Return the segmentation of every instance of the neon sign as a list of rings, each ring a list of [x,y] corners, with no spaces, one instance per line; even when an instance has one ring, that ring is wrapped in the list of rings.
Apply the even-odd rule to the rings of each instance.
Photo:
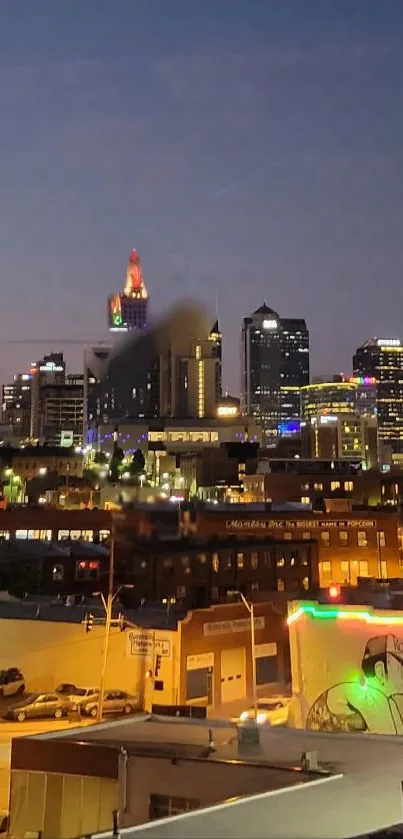
[[[315,619],[326,619],[347,620],[359,622],[372,625],[382,625],[403,626],[403,616],[376,615],[372,610],[367,609],[362,611],[348,610],[333,607],[305,604],[288,616],[287,621],[288,627],[302,619],[305,614]]]

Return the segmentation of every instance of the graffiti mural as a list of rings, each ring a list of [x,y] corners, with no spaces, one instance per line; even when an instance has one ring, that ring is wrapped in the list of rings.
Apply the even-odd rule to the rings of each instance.
[[[372,637],[366,642],[361,661],[361,678],[353,681],[340,682],[330,686],[318,696],[311,706],[306,719],[306,727],[317,731],[375,732],[379,734],[403,734],[403,641],[393,634],[385,634]]]

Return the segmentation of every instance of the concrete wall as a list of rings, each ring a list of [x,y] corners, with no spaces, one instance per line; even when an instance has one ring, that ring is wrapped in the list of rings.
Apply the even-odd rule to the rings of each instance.
[[[146,823],[149,818],[149,808],[150,794],[185,798],[191,801],[199,802],[199,806],[207,806],[223,800],[264,791],[272,783],[288,783],[288,773],[270,769],[264,766],[243,765],[234,763],[207,762],[203,760],[180,760],[173,762],[171,758],[129,756],[125,783],[124,772],[120,771],[120,799],[121,825],[126,826]]]
[[[95,627],[87,634],[82,625],[55,622],[14,620],[0,620],[0,668],[15,666],[21,668],[25,677],[27,690],[32,691],[53,690],[60,682],[69,682],[84,686],[98,686],[100,682],[105,632],[104,627]],[[174,664],[176,660],[176,631],[155,631],[156,650],[161,645],[164,652],[158,677],[164,684],[164,690],[156,692],[152,701],[152,681],[144,678],[145,671],[154,667],[154,631],[130,630],[122,632],[113,627],[110,637],[106,682],[106,687],[123,689],[138,694],[147,703],[156,702],[169,703],[175,701]]]
[[[362,775],[346,777],[336,776],[280,791],[269,792],[183,815],[173,819],[163,820],[122,832],[121,839],[193,839],[210,836],[219,839],[312,839],[347,839],[399,823],[402,817],[402,800],[400,777],[392,773],[384,772],[378,774],[375,770]]]
[[[111,779],[33,772],[13,771],[12,776],[9,838],[16,839],[25,836],[33,836],[41,833],[42,839],[69,839],[90,834],[94,829],[103,830],[111,829],[113,822],[112,811],[117,808],[118,796],[118,782]]]

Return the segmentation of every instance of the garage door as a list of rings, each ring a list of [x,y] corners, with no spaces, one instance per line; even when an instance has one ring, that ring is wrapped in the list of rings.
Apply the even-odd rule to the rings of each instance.
[[[240,648],[230,649],[221,651],[221,702],[224,703],[244,698],[246,694],[245,659],[245,648]]]

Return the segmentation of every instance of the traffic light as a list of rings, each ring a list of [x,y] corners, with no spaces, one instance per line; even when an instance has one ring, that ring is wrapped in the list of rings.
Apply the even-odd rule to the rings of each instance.
[[[90,613],[86,613],[83,623],[85,630],[86,634],[92,630],[94,622],[94,616]]]
[[[328,589],[328,596],[329,600],[334,601],[336,601],[340,599],[341,595],[341,587],[339,584],[333,583],[335,584],[330,585]]]
[[[155,663],[155,677],[157,677],[161,666],[162,661],[162,657],[161,654],[157,654],[156,656]]]

